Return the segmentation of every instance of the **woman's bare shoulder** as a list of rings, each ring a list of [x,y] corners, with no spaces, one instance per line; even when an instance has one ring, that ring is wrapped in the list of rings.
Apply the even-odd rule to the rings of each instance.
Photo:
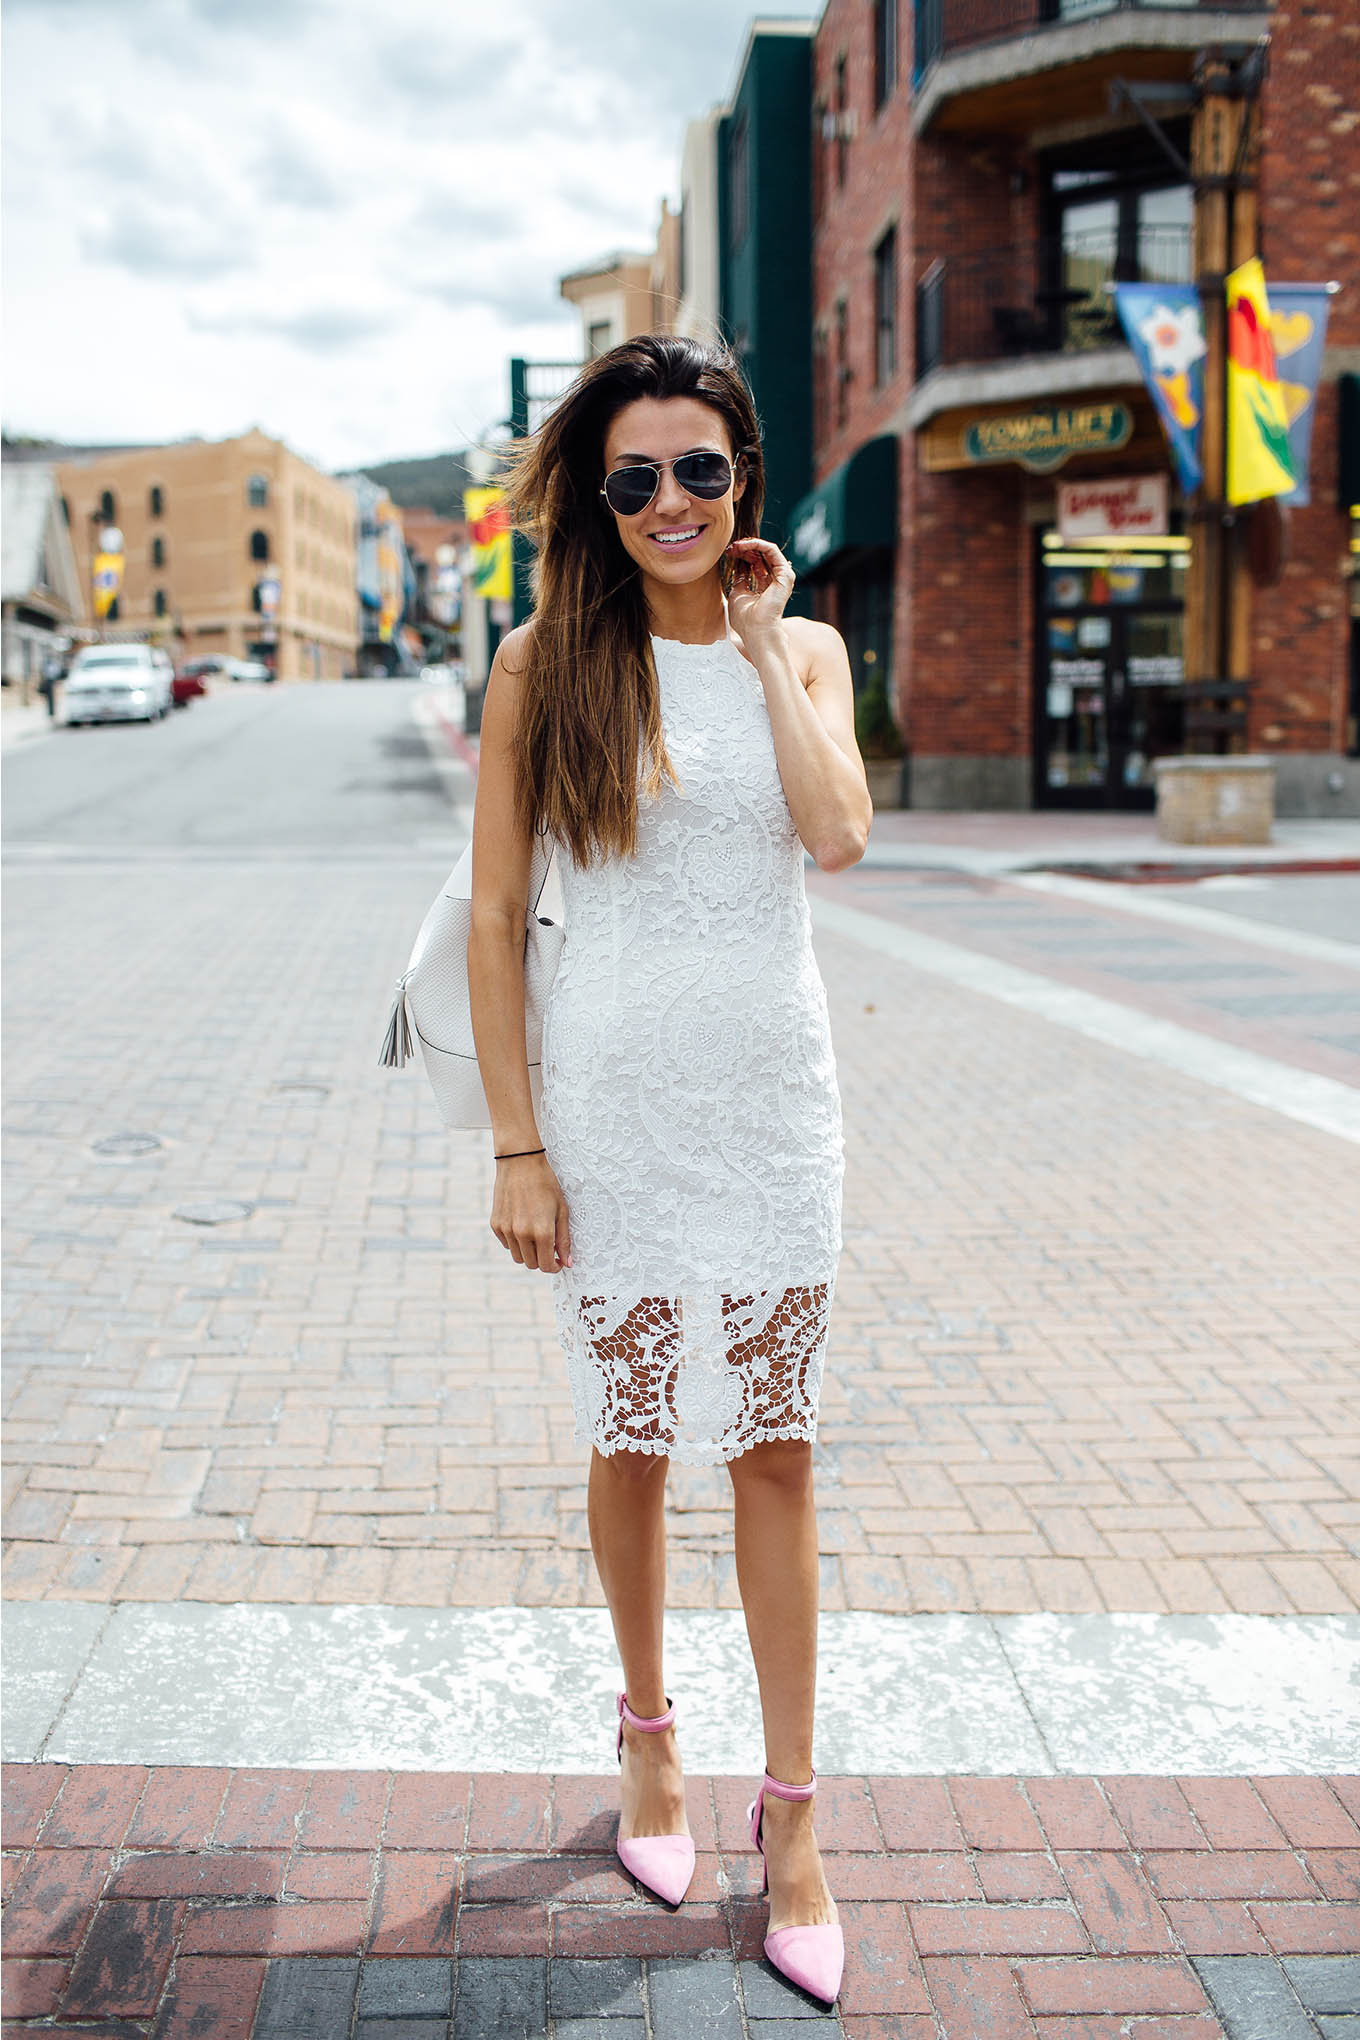
[[[534,619],[530,618],[507,633],[501,638],[495,654],[494,663],[499,670],[515,678],[522,672],[533,637],[534,629]]]
[[[847,657],[842,636],[832,625],[807,617],[791,616],[784,619],[795,664],[806,684],[823,672],[844,663]]]

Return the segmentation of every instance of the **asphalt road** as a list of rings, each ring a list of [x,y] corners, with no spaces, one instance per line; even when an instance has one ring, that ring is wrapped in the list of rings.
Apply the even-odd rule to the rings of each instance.
[[[418,681],[346,681],[297,686],[223,685],[160,723],[57,727],[7,753],[3,764],[4,838],[7,849],[50,855],[99,849],[122,853],[351,854],[358,849],[376,856],[455,849],[461,837],[448,793],[411,713],[411,696],[422,691]]]
[[[1360,872],[1256,874],[1215,876],[1185,885],[1143,887],[1146,896],[1207,907],[1231,917],[1278,926],[1360,944]]]

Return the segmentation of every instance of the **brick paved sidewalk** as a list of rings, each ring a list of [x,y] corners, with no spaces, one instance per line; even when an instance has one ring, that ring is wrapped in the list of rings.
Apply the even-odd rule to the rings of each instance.
[[[389,984],[442,865],[350,863],[318,870],[279,859],[264,886],[250,863],[140,866],[135,887],[108,862],[14,868],[8,1123],[6,1593],[11,1598],[598,1605],[584,1522],[584,1456],[574,1443],[547,1282],[512,1269],[486,1228],[491,1177],[483,1139],[444,1133],[423,1075],[376,1068]],[[1354,1147],[835,937],[817,943],[831,998],[849,1136],[846,1239],[819,1444],[824,1605],[829,1609],[1345,1613],[1360,1604]],[[671,1596],[676,1606],[735,1606],[728,1484],[722,1472],[674,1470]],[[196,1225],[179,1208],[227,1198],[244,1207],[224,1224]],[[128,1131],[157,1136],[145,1154],[105,1155],[94,1143]]]
[[[837,2019],[786,1987],[760,1960],[764,1913],[744,1818],[749,1779],[692,1780],[689,1810],[700,1858],[691,1898],[674,1914],[639,1894],[613,1858],[616,1779],[40,1766],[6,1766],[6,2036],[58,2027],[163,2040],[341,2040],[352,2030],[370,2040],[436,2040],[451,2029],[456,2040],[511,2040],[520,2033],[635,2040],[647,2030],[655,2040],[778,2040],[816,2019],[859,2040],[1219,2040],[1221,2011],[1246,1996],[1282,2007],[1270,2040],[1351,2033],[1341,2014],[1359,2014],[1360,1949],[1360,1782],[1353,1778],[840,1778],[824,1781],[818,1823],[847,1934],[847,1973]]]

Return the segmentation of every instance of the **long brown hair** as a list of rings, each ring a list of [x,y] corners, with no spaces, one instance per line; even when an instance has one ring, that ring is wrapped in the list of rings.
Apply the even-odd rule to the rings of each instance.
[[[639,398],[691,397],[719,412],[730,434],[734,465],[746,484],[735,505],[735,537],[758,536],[765,485],[758,424],[749,391],[735,360],[725,350],[685,337],[651,334],[633,338],[589,363],[538,431],[515,452],[507,487],[512,518],[537,546],[534,613],[519,671],[519,706],[514,742],[517,819],[526,830],[547,826],[581,864],[636,849],[639,777],[650,795],[675,775],[665,748],[646,597],[640,570],[619,539],[613,515],[601,495],[607,429],[617,412]]]

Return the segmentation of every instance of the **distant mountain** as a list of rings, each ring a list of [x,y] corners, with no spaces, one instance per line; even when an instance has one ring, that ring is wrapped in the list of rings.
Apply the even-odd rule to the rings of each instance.
[[[443,516],[461,518],[463,514],[463,491],[474,485],[465,450],[424,457],[363,464],[361,471],[386,488],[398,507],[428,507]]]

